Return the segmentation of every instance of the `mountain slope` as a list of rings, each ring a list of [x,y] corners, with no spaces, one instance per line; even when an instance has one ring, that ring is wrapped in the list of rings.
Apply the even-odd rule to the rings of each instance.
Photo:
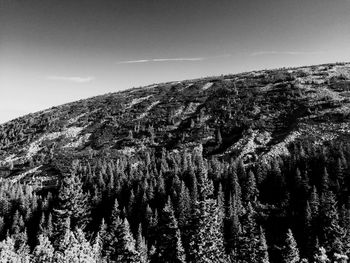
[[[16,119],[0,126],[0,176],[13,181],[24,181],[34,184],[54,184],[57,177],[57,167],[69,163],[75,158],[94,155],[106,155],[134,157],[146,149],[152,149],[160,153],[162,148],[173,151],[189,148],[202,144],[205,157],[216,156],[220,158],[242,158],[246,164],[256,161],[268,162],[272,156],[288,155],[288,143],[295,140],[306,140],[316,144],[337,139],[347,139],[350,133],[349,117],[350,109],[350,64],[341,63],[316,66],[273,70],[267,70],[177,82],[158,84],[100,96],[56,107]]]

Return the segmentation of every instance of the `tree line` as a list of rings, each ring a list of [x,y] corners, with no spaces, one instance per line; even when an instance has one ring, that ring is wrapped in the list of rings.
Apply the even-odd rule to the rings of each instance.
[[[0,186],[0,262],[9,262],[157,262],[191,263],[218,262],[251,263],[286,262],[347,262],[350,255],[350,212],[349,183],[350,144],[334,142],[320,145],[300,140],[289,147],[290,156],[272,158],[264,163],[245,164],[242,160],[231,160],[215,158],[204,158],[201,147],[188,150],[171,152],[164,149],[158,152],[149,150],[134,158],[93,155],[77,160],[63,168],[57,167],[57,174],[60,178],[59,189],[48,191],[34,189],[29,185],[2,180]]]

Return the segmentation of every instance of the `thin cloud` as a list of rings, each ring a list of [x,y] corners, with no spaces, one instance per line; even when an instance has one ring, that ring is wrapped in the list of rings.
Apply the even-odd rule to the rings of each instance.
[[[52,80],[59,81],[63,81],[77,83],[87,83],[93,81],[95,78],[91,76],[84,77],[74,76],[58,76],[52,75],[54,76],[47,76],[47,79]]]
[[[190,57],[170,58],[162,58],[146,59],[134,60],[120,61],[116,63],[118,64],[132,64],[143,63],[162,62],[177,62],[196,61],[201,61],[219,58],[227,58],[233,56],[230,54],[222,54],[222,55],[203,57]]]
[[[131,64],[142,63],[159,62],[163,62],[180,61],[201,61],[209,58],[201,57],[192,57],[190,58],[163,58],[149,59],[135,60],[131,60],[116,62],[119,64]]]
[[[315,51],[308,52],[300,51],[260,51],[258,52],[254,52],[249,55],[253,56],[257,56],[270,55],[293,55],[316,55],[324,53],[325,52]]]

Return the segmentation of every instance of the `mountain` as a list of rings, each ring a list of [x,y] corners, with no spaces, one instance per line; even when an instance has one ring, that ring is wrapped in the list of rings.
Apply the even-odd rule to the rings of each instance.
[[[337,63],[316,66],[257,71],[231,75],[157,84],[104,95],[59,106],[16,119],[0,126],[0,262],[83,262],[192,263],[211,262],[216,263],[347,262],[350,253],[350,63]]]
[[[233,75],[228,75],[152,85],[104,95],[63,105],[15,119],[0,126],[0,175],[13,181],[25,181],[32,184],[54,181],[56,175],[54,166],[63,159],[69,163],[72,159],[93,154],[134,157],[146,149],[152,149],[157,152],[164,148],[170,151],[179,151],[202,144],[204,157],[214,156],[226,159],[243,159],[246,164],[258,161],[267,162],[271,157],[288,154],[288,143],[297,140],[309,140],[316,144],[339,139],[347,140],[350,132],[349,118],[350,108],[350,64],[343,63],[316,66],[255,71]]]

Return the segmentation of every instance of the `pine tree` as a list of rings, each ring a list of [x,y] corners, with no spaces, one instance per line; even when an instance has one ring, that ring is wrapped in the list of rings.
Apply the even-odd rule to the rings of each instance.
[[[329,180],[329,175],[326,167],[324,167],[323,172],[321,178],[321,193],[326,192],[329,188],[330,183]]]
[[[232,257],[236,257],[236,253],[237,245],[241,228],[240,222],[239,219],[239,213],[236,199],[237,199],[235,195],[230,195],[226,215],[224,222],[224,223],[225,245],[227,253]]]
[[[329,263],[330,261],[326,253],[326,250],[322,247],[320,247],[318,253],[314,255],[314,263]]]
[[[96,245],[99,245],[101,250],[101,254],[102,256],[106,256],[107,240],[107,226],[104,219],[103,217],[100,225],[99,230],[97,234],[98,238],[98,240],[100,243]],[[96,239],[97,241],[97,236]]]
[[[254,173],[250,170],[248,174],[248,176],[245,187],[245,191],[244,200],[248,202],[255,202],[258,196],[258,192],[259,192],[256,185],[256,182]]]
[[[85,234],[84,233],[81,229],[77,228],[74,234],[76,234],[75,235],[77,242],[76,246],[78,251],[77,250],[77,255],[76,255],[79,261],[77,262],[87,262],[85,263],[92,262],[96,262],[96,258],[98,258],[98,256],[96,255],[94,250],[89,241],[85,238]]]
[[[33,259],[32,257],[33,262],[38,263],[49,263],[53,262],[54,250],[53,246],[52,246],[50,241],[46,235],[45,234],[41,234],[38,238],[39,243],[38,244],[34,249],[33,254]]]
[[[181,183],[181,188],[179,196],[179,200],[177,208],[178,223],[181,230],[182,229],[187,226],[188,226],[189,220],[189,216],[191,212],[191,205],[190,194],[188,189],[183,181]]]
[[[18,255],[23,258],[27,258],[29,255],[30,249],[28,243],[28,237],[26,227],[22,232],[16,235],[13,235],[15,243],[15,248]]]
[[[115,258],[116,256],[116,248],[118,241],[117,235],[119,227],[123,223],[120,217],[121,212],[119,209],[119,204],[117,199],[115,199],[115,200],[110,221],[110,224],[108,228],[108,233],[106,234],[105,241],[105,255],[108,257]]]
[[[147,263],[148,261],[148,251],[146,241],[142,234],[142,228],[141,224],[139,224],[135,247],[138,252],[140,255],[140,262],[143,263]]]
[[[198,196],[198,200],[195,204],[195,208],[192,219],[193,231],[190,247],[189,261],[198,263],[207,262],[225,262],[225,255],[222,230],[222,215],[220,215],[220,210],[215,199],[213,199],[213,186],[212,181],[209,180],[207,176],[207,170],[204,165],[204,161],[200,155],[198,161],[199,165],[198,170],[198,187],[199,191]]]
[[[135,241],[130,230],[130,227],[128,222],[126,218],[125,218],[123,222],[118,226],[116,239],[118,240],[116,247],[116,251],[114,255],[110,258],[122,263],[140,263],[141,261],[139,252],[136,249],[135,245]]]
[[[250,202],[249,202],[242,217],[241,221],[241,225],[238,242],[237,257],[238,261],[245,263],[258,263],[258,250],[259,234],[257,225],[255,219],[255,212]]]
[[[77,228],[75,232],[72,231],[67,227],[65,233],[60,241],[60,245],[59,250],[56,250],[54,254],[54,262],[57,263],[75,262],[88,263],[97,263],[93,248],[87,240],[86,240],[84,232],[81,229]]]
[[[312,218],[315,219],[318,217],[319,213],[319,208],[320,204],[319,202],[319,198],[316,187],[314,186],[312,191],[309,203],[310,205],[310,209],[312,214]]]
[[[89,220],[90,214],[90,209],[87,198],[87,194],[83,193],[82,184],[79,178],[73,172],[71,175],[67,175],[62,179],[57,199],[55,203],[56,205],[53,211],[54,232],[54,236],[55,240],[58,240],[60,236],[64,234],[65,230],[65,225],[67,218],[70,218],[72,228],[78,227],[84,229]],[[57,244],[54,245],[57,247]]]
[[[259,239],[258,243],[257,252],[256,261],[260,263],[267,263],[271,262],[269,260],[268,248],[267,244],[264,230],[260,226],[259,233]]]
[[[100,262],[104,261],[102,254],[103,246],[103,244],[99,231],[96,235],[94,242],[92,246],[93,260],[97,262]]]
[[[20,255],[17,254],[15,250],[15,246],[14,241],[11,237],[7,237],[6,239],[1,242],[0,243],[0,258],[1,262],[15,263],[29,263],[29,255],[25,258],[21,258]]]
[[[42,212],[39,224],[38,231],[38,236],[39,236],[43,234],[45,235],[46,233],[46,218],[44,212]]]
[[[301,248],[302,246],[305,250],[303,251],[306,256],[310,258],[313,254],[315,249],[314,246],[314,242],[315,234],[312,228],[313,219],[312,216],[312,212],[308,201],[307,200],[304,211],[303,230],[304,236],[303,243],[301,243]]]
[[[344,235],[344,231],[339,223],[339,216],[337,207],[337,203],[335,195],[331,191],[327,191],[322,194],[321,198],[320,221],[321,231],[322,229],[320,241],[323,247],[332,254],[337,253],[342,254],[344,249],[344,245],[342,242],[342,238]]]
[[[170,198],[169,197],[168,201],[162,211],[161,214],[157,236],[158,236],[157,241],[158,246],[154,257],[151,262],[156,263],[185,263],[185,254],[182,245],[181,237],[176,218],[175,217],[172,205]]]
[[[288,229],[287,235],[284,248],[282,252],[283,262],[286,263],[298,263],[300,259],[299,252],[299,250],[297,246],[296,240],[295,240],[293,235],[291,229]]]
[[[63,226],[61,228],[63,233],[53,239],[53,241],[56,245],[55,250],[57,250],[59,252],[63,252],[64,249],[66,249],[66,243],[70,240],[72,233],[70,228],[71,222],[70,224],[70,219],[68,216],[65,221]]]
[[[1,237],[5,228],[5,226],[4,217],[2,216],[0,216],[0,237]]]

